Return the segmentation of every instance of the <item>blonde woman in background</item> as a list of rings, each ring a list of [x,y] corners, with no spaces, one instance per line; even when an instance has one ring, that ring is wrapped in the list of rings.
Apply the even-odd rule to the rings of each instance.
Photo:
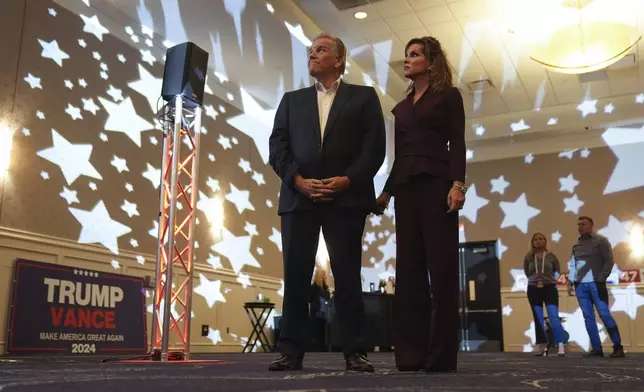
[[[328,278],[327,273],[324,269],[317,266],[315,272],[309,295],[309,344],[308,351],[316,352],[325,351],[326,340],[325,337],[325,332],[328,315],[328,302],[330,298],[330,292],[327,281]]]
[[[535,356],[547,356],[549,343],[546,335],[543,308],[544,302],[548,313],[553,334],[554,343],[558,344],[558,356],[565,356],[564,344],[565,334],[559,317],[558,308],[559,297],[556,283],[560,273],[560,262],[554,253],[548,251],[546,237],[541,233],[537,232],[532,237],[529,250],[524,259],[524,271],[528,279],[527,295],[535,322],[536,347]]]

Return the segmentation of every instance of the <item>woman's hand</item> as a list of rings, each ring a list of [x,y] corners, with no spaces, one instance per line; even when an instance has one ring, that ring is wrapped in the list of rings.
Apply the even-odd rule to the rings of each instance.
[[[447,202],[449,208],[448,213],[451,213],[458,210],[462,209],[465,201],[465,194],[460,190],[456,188],[452,187],[448,193]]]
[[[377,215],[382,215],[384,212],[388,207],[391,197],[391,196],[388,192],[384,192],[377,198],[376,203],[376,210],[373,212]]]

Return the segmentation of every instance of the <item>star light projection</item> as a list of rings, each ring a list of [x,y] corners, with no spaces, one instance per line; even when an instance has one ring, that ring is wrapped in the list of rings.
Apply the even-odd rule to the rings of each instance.
[[[641,173],[641,168],[644,167],[644,156],[641,149],[644,142],[644,127],[640,128],[609,128],[602,134],[602,138],[613,152],[617,159],[617,163],[603,192],[605,195],[628,190],[644,186],[644,177]]]
[[[505,228],[514,226],[522,232],[522,233],[527,234],[528,230],[528,222],[533,218],[539,214],[542,211],[529,205],[528,204],[526,194],[522,193],[515,202],[500,202],[499,205],[504,214],[504,218],[500,228]]]
[[[158,154],[162,141],[154,116],[161,84],[161,58],[156,58],[152,40],[155,22],[141,3],[137,9],[143,25],[141,29],[126,27],[126,32],[138,48],[134,51],[124,46],[112,54],[110,33],[89,10],[77,17],[77,37],[65,40],[54,33],[42,34],[32,44],[41,56],[43,63],[24,70],[21,83],[33,93],[47,95],[54,85],[64,88],[64,93],[54,98],[62,103],[59,110],[69,122],[52,124],[42,121],[23,129],[22,136],[29,137],[34,132],[52,134],[36,152],[43,162],[36,174],[41,182],[61,180],[56,189],[55,199],[78,224],[78,242],[100,244],[117,256],[123,248],[138,251],[150,238],[136,228],[143,224],[153,238],[157,235],[154,209],[146,205],[149,195],[157,195],[160,179]],[[230,176],[223,176],[204,164],[198,207],[207,217],[201,217],[200,230],[211,223],[208,213],[216,200],[226,206],[229,222],[225,222],[219,237],[208,241],[201,256],[213,269],[230,268],[235,274],[241,290],[253,288],[253,273],[260,273],[269,258],[279,259],[282,248],[278,219],[275,215],[276,195],[257,197],[262,188],[274,188],[273,174],[268,166],[268,137],[271,131],[275,108],[259,103],[246,88],[225,84],[225,88],[234,89],[224,97],[214,97],[210,88],[206,88],[202,134],[204,163],[231,163],[236,172]],[[508,249],[503,237],[508,233],[529,234],[531,220],[541,213],[541,207],[528,204],[529,195],[523,192],[518,180],[502,173],[489,173],[471,186],[465,207],[461,212],[464,223],[460,238],[465,239],[466,225],[481,223],[479,211],[502,213],[497,249],[500,260]],[[369,264],[361,270],[367,291],[369,283],[395,275],[395,235],[392,203],[385,216],[367,219],[363,248]],[[605,193],[614,193],[643,186],[629,170],[641,166],[640,157],[625,146],[643,140],[619,128],[610,128],[603,137],[618,159]],[[292,88],[310,85],[306,64],[306,48],[310,41],[300,25],[283,22],[291,37],[293,75]],[[575,177],[575,171],[548,184],[553,193],[565,194],[563,209],[575,214],[581,211],[583,185]],[[181,22],[181,9],[177,0],[163,1],[167,28],[165,44],[188,39]],[[232,290],[219,280],[211,280],[201,274],[195,291],[211,309],[217,302],[226,303],[226,295]],[[215,77],[222,83],[227,83],[226,57],[220,44],[226,31],[209,31]],[[227,8],[239,40],[247,28],[236,23],[252,4],[228,2]],[[613,218],[602,232],[619,242],[623,240],[629,222]],[[261,63],[268,40],[262,38],[261,25],[250,23]],[[615,306],[615,310],[633,313],[641,304],[633,296]],[[562,159],[589,158],[590,149],[562,151]],[[34,119],[55,119],[52,107],[34,108]],[[509,125],[512,132],[520,132],[536,125],[521,119]],[[376,65],[379,71],[376,78],[382,92],[386,86],[385,69]],[[520,278],[522,270],[512,270],[517,290],[523,290],[525,281]],[[387,56],[392,47],[385,42],[376,45],[380,56]],[[69,65],[87,62],[84,74],[74,74]],[[208,337],[215,345],[223,339],[219,330],[211,330]],[[275,91],[278,102],[285,89],[283,76]],[[238,148],[246,137],[253,147],[249,153]],[[472,128],[477,137],[487,132],[482,123]],[[118,192],[120,200],[111,204],[106,196],[110,192]],[[241,102],[241,112],[228,104],[235,96]],[[594,114],[591,103],[582,103],[587,115]],[[523,159],[526,165],[532,164],[536,156],[529,154]],[[52,13],[45,9],[50,18],[61,18],[60,9]],[[559,231],[551,231],[551,240],[562,239]],[[319,260],[328,259],[322,246],[318,253]],[[261,220],[260,213],[274,218],[269,223]],[[120,268],[124,261],[113,260],[113,268]],[[233,222],[241,220],[244,225],[235,230]],[[146,263],[145,257],[137,255],[136,263]],[[375,182],[387,177],[384,169]],[[558,120],[552,117],[547,123],[554,126]],[[74,133],[79,128],[86,128],[83,135]],[[512,315],[512,309],[504,309],[504,315]],[[126,80],[119,79],[122,74],[128,75]],[[283,285],[276,295],[283,295]],[[44,129],[44,123],[55,127]]]

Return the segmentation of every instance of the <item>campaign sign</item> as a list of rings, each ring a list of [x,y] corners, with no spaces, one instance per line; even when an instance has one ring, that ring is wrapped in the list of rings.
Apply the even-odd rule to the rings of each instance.
[[[18,259],[15,263],[13,292],[10,312],[7,351],[11,353],[112,354],[147,352],[145,295],[143,278],[87,270],[54,264]]]

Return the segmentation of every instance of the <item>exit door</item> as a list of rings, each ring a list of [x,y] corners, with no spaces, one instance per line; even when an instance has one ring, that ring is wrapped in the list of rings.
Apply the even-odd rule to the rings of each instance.
[[[503,350],[502,313],[500,286],[499,263],[496,247],[497,241],[486,241],[482,242],[469,242],[460,244],[459,270],[460,282],[460,296],[461,342],[460,347],[461,351],[498,352]]]

